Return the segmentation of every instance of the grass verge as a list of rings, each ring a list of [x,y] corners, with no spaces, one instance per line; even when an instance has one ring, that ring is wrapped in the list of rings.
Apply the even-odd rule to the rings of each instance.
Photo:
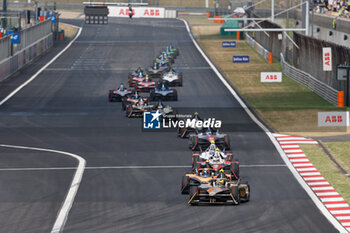
[[[350,142],[326,142],[328,143],[323,143],[326,147],[331,153],[340,165],[349,173],[350,173]]]
[[[345,200],[346,202],[350,204],[350,178],[348,178],[340,172],[336,165],[331,161],[328,157],[318,145],[300,145],[301,148],[307,156],[310,161],[318,170],[323,176],[335,189]],[[336,150],[340,149],[349,151],[349,149],[342,146],[342,147],[335,145]],[[349,146],[350,144],[349,142],[345,143]],[[338,161],[338,156],[337,159]]]
[[[64,30],[65,38],[66,39],[72,39],[76,34],[78,29],[75,27],[71,26],[67,24],[60,23],[59,25],[59,29],[62,30]]]
[[[348,129],[344,128],[322,128],[318,127],[318,112],[323,111],[332,111],[347,110],[337,108],[307,88],[284,75],[282,83],[260,83],[260,72],[281,72],[281,66],[279,62],[275,60],[272,64],[268,64],[259,54],[244,41],[237,41],[237,48],[222,48],[222,40],[235,40],[229,36],[220,36],[218,31],[220,27],[210,33],[203,33],[203,31],[207,32],[209,27],[203,24],[205,19],[197,16],[186,16],[185,18],[191,24],[193,33],[197,38],[201,46],[205,50],[212,60],[239,92],[265,121],[269,125],[278,132],[303,136],[328,136],[346,134]],[[232,55],[250,55],[250,63],[232,63]],[[201,21],[202,25],[197,25],[199,18]],[[207,23],[212,26],[212,21]]]

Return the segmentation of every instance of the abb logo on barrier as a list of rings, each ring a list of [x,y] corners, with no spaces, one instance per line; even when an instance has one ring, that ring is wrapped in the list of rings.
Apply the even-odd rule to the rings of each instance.
[[[118,14],[121,16],[129,16],[130,12],[131,11],[127,8],[121,8]],[[133,8],[132,13],[134,15],[135,15],[135,11]]]
[[[339,123],[343,122],[343,117],[340,115],[336,116],[338,115],[334,115],[330,116],[327,116],[325,120],[325,123]]]
[[[160,16],[160,10],[158,9],[145,9],[144,14],[143,12],[143,16]]]
[[[261,82],[282,82],[282,73],[280,72],[261,72]]]
[[[164,18],[164,14],[165,10],[164,8],[160,8],[142,7],[134,7],[132,13],[133,13],[133,17],[138,18],[149,18],[147,17],[154,18]],[[112,17],[129,17],[129,14],[130,12],[128,7],[122,7],[110,6],[108,7],[110,12],[109,16]]]
[[[332,71],[332,54],[331,49],[330,47],[327,47],[323,48],[323,70],[326,71]]]
[[[349,112],[319,112],[318,115],[318,126],[321,127],[327,127],[331,126],[332,127],[337,126],[344,127],[349,126]]]

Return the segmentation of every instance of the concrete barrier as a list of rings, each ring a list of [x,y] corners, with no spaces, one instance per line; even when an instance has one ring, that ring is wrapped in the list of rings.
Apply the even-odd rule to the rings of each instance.
[[[30,45],[14,54],[13,56],[8,58],[1,61],[0,66],[0,82],[8,78],[14,73],[16,72],[24,66],[29,63],[34,59],[39,56],[53,46],[53,34],[51,33],[42,39]]]

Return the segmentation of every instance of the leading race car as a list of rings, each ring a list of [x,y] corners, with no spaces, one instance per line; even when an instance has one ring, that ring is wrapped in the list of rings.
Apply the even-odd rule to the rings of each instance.
[[[163,72],[169,71],[170,69],[170,65],[167,63],[159,63],[155,62],[152,66],[147,69],[147,72],[151,78],[160,78],[162,76]]]
[[[109,94],[108,98],[110,102],[121,102],[123,98],[130,96],[132,92],[131,90],[127,90],[124,85],[124,84],[121,83],[118,89],[114,90],[109,90]]]
[[[171,43],[169,46],[169,48],[170,52],[174,52],[178,57],[179,54],[179,49],[174,47]]]
[[[218,170],[223,169],[227,174],[231,174],[233,179],[239,179],[239,161],[234,157],[232,153],[224,151],[220,151],[215,145],[216,144],[212,144],[207,150],[201,153],[193,153],[192,156],[192,169],[195,170],[201,168],[208,167],[212,168],[216,171],[220,171]]]
[[[230,138],[228,134],[222,133],[218,130],[214,133],[211,132],[211,129],[209,129],[205,132],[193,133],[189,135],[189,148],[192,150],[202,150],[208,148],[209,145],[214,142],[219,148],[223,150],[224,149],[229,150],[230,148]]]
[[[168,71],[164,71],[161,77],[161,81],[167,83],[168,86],[182,86],[183,81],[183,77],[182,72],[177,72],[172,68]]]
[[[213,175],[213,171],[209,168],[203,168],[194,173],[185,174],[182,179],[181,188],[181,194],[189,194],[189,199],[188,203],[192,205],[205,204],[229,204],[238,205],[242,202],[246,202],[250,200],[250,186],[248,182],[242,182],[241,179],[237,180],[233,180],[230,175],[225,174],[221,169],[217,175]]]
[[[150,92],[150,97],[151,101],[156,100],[164,100],[164,101],[168,100],[173,101],[177,101],[177,91],[173,89],[171,89],[163,83],[159,83],[157,88],[157,86],[152,90]]]
[[[170,50],[169,46],[168,45],[165,50],[166,53],[169,57],[169,55],[173,57],[175,59],[178,55],[176,51],[177,50]]]

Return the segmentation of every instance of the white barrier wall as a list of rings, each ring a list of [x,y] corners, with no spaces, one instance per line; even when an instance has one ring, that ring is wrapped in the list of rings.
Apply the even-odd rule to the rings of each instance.
[[[164,18],[165,16],[165,10],[164,8],[144,7],[136,7],[134,8],[133,9],[133,17],[138,18]],[[112,6],[108,6],[109,12],[109,17],[129,17],[129,8],[127,7]]]

